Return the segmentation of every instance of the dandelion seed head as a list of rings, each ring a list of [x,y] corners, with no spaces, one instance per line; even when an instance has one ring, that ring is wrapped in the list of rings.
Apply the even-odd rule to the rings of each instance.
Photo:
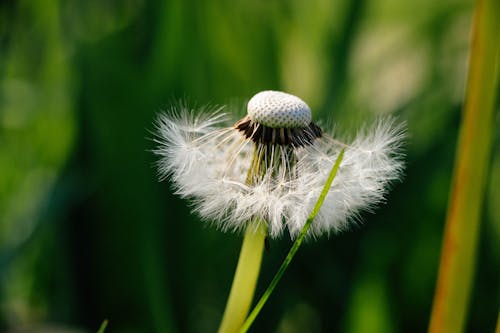
[[[288,128],[305,127],[309,125],[312,119],[310,107],[302,100],[296,96],[287,93],[276,91],[263,91],[253,96],[248,103],[247,110],[249,117],[254,121],[260,124],[273,128]]]
[[[234,127],[244,134],[245,138],[253,140],[257,144],[266,144],[299,147],[309,145],[322,135],[322,129],[311,121],[311,111],[308,105],[299,98],[293,95],[277,91],[263,91],[253,96],[248,103],[247,107],[248,111],[248,115],[236,123]]]
[[[196,116],[184,107],[160,116],[157,121],[158,133],[156,154],[160,157],[158,167],[160,179],[169,178],[177,194],[190,199],[194,210],[197,214],[223,231],[243,231],[252,220],[258,219],[266,223],[269,236],[274,239],[288,232],[292,238],[298,235],[321,192],[331,169],[342,148],[346,148],[344,158],[324,202],[309,231],[309,236],[327,235],[348,229],[352,223],[358,221],[361,211],[373,210],[384,198],[390,183],[400,178],[404,165],[400,148],[405,137],[405,127],[389,117],[382,118],[370,125],[361,128],[352,142],[343,143],[341,139],[323,131],[311,121],[310,108],[296,96],[274,91],[265,91],[254,96],[248,104],[249,114],[231,127],[227,122],[230,117],[219,110],[207,110]],[[276,115],[289,113],[289,118]]]

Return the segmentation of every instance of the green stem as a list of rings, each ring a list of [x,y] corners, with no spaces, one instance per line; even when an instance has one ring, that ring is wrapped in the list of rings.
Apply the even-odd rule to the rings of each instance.
[[[429,329],[429,333],[458,333],[464,330],[465,323],[475,265],[481,208],[490,157],[494,118],[494,111],[498,86],[500,59],[500,21],[497,16],[500,11],[500,2],[496,0],[477,0],[473,23],[473,29],[467,88],[451,190],[438,277]]]
[[[495,333],[500,333],[500,310],[497,317],[496,329],[495,327]]]
[[[253,322],[261,310],[292,260],[302,243],[315,217],[319,211],[329,190],[338,170],[344,154],[344,149],[342,149],[332,169],[321,193],[314,207],[302,229],[299,235],[293,244],[290,250],[276,274],[266,290],[244,323],[239,332],[243,333],[247,332]]]
[[[104,333],[108,324],[108,320],[107,319],[103,321],[97,333]]]
[[[233,333],[238,331],[247,316],[253,297],[260,269],[265,239],[267,232],[264,224],[259,221],[255,221],[247,227],[242,246],[239,259],[228,300],[221,324],[218,333]]]

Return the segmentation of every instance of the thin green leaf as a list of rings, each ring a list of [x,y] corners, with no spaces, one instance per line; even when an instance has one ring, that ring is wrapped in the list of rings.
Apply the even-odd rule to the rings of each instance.
[[[344,155],[344,149],[342,149],[333,166],[321,193],[315,205],[301,231],[284,260],[278,271],[262,296],[244,323],[240,330],[240,333],[246,333],[261,310],[283,275],[303,241],[313,221],[320,209],[324,201],[338,170]]]
[[[496,0],[477,0],[475,15],[473,20],[471,49],[469,61],[468,81],[454,171],[441,256],[439,271],[429,329],[429,333],[459,333],[465,330],[467,313],[473,281],[479,236],[481,211],[491,152],[495,113],[495,104],[498,92],[500,55],[500,44],[499,40],[500,24],[498,17],[500,10],[500,2]]]
[[[106,318],[102,323],[97,333],[104,333],[106,328],[108,324],[108,320]]]

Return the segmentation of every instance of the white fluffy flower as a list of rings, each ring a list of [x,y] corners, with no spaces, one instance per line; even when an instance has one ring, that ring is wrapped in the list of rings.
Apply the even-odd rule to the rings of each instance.
[[[193,115],[186,108],[181,108],[168,115],[161,115],[158,120],[159,146],[154,152],[160,156],[159,171],[162,178],[170,177],[179,196],[193,199],[194,210],[203,218],[216,224],[220,229],[235,231],[245,229],[249,222],[257,218],[266,222],[269,236],[275,238],[287,230],[293,238],[299,233],[321,192],[330,171],[341,149],[345,147],[345,154],[335,179],[320,211],[312,224],[310,233],[315,236],[345,229],[358,215],[362,209],[369,209],[384,199],[388,183],[399,178],[403,167],[400,150],[405,135],[403,126],[396,124],[392,118],[380,119],[373,124],[360,130],[353,142],[344,144],[325,133],[311,121],[311,110],[299,97],[276,91],[265,91],[254,96],[248,103],[248,115],[232,126],[227,124],[228,116],[219,110]]]

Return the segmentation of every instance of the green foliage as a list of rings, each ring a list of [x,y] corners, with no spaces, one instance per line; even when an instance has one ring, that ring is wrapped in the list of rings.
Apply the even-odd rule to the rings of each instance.
[[[299,234],[293,243],[291,248],[280,267],[267,288],[242,326],[240,332],[244,333],[248,331],[257,316],[260,312],[282,277],[305,238],[313,221],[321,208],[339,168],[344,155],[344,149],[342,149],[339,154],[331,170],[320,195]]]
[[[430,333],[449,332],[464,332],[477,254],[476,254],[482,206],[491,155],[491,145],[493,137],[493,127],[500,74],[500,40],[498,35],[500,28],[497,14],[500,10],[500,3],[495,0],[481,0],[476,2],[470,55],[467,87],[454,172],[438,277],[429,330]]]
[[[189,204],[173,195],[167,182],[158,183],[154,166],[152,134],[154,116],[180,98],[195,104],[232,104],[240,112],[245,100],[261,89],[281,89],[302,97],[313,108],[313,116],[336,124],[339,133],[348,133],[374,115],[392,113],[408,123],[407,168],[405,181],[395,185],[386,205],[361,217],[365,223],[345,233],[305,244],[262,315],[253,323],[255,332],[295,332],[305,326],[316,332],[363,332],[370,323],[371,332],[421,332],[426,329],[432,300],[463,97],[472,12],[469,0],[428,1],[322,1],[156,1],[152,0],[100,1],[20,0],[0,3],[0,331],[26,328],[32,332],[43,326],[95,330],[95,323],[109,317],[115,332],[209,332],[218,329],[241,242],[239,235],[225,234],[204,225],[189,213]],[[492,186],[500,173],[498,132],[495,136],[483,218],[467,332],[493,332],[498,309],[498,285],[500,186]],[[265,253],[260,281],[270,281],[291,241],[285,238],[272,243],[270,251]],[[261,295],[266,285],[258,285],[256,293]]]
[[[106,327],[107,329],[108,321],[106,320],[104,320],[101,325],[97,333],[105,333]]]

